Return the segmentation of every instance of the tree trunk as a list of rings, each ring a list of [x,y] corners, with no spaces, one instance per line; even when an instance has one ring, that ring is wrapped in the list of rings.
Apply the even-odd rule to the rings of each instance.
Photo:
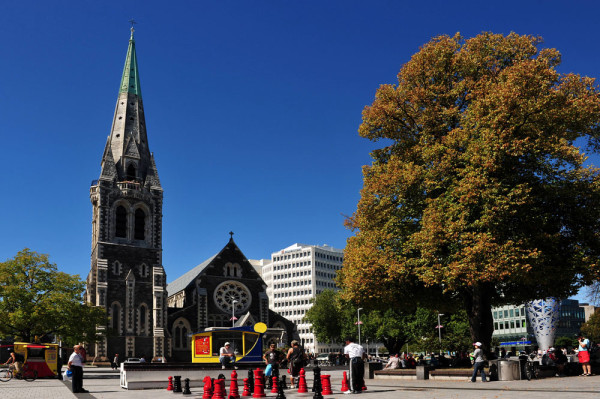
[[[494,288],[492,284],[484,283],[475,286],[464,293],[465,308],[468,316],[471,336],[473,343],[477,342],[481,342],[484,353],[489,353],[491,347],[491,343],[493,331],[493,320],[491,306],[491,299]]]

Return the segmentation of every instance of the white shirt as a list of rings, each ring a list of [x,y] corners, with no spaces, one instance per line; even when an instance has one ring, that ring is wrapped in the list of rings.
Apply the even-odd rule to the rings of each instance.
[[[221,357],[229,355],[232,355],[234,352],[230,345],[230,347],[229,348],[223,347],[220,348],[220,355]]]
[[[69,362],[74,366],[83,367],[82,359],[81,359],[80,355],[75,352],[74,352],[70,355]]]
[[[364,352],[364,350],[362,346],[355,343],[351,343],[344,347],[344,354],[348,354],[350,359],[351,358],[358,357],[362,358],[362,356]]]

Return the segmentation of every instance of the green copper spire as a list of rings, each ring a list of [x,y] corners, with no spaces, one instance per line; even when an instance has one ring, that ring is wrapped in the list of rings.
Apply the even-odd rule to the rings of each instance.
[[[132,26],[126,59],[123,72],[119,93],[131,93],[141,97],[141,89],[135,47],[135,43],[133,34],[134,30]]]

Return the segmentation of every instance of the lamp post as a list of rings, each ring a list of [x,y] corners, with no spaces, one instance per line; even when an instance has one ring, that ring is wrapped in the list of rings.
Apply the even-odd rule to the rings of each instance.
[[[358,334],[358,342],[360,346],[361,344],[361,326],[360,315],[360,311],[364,309],[362,308],[358,308],[357,311],[357,316]]]
[[[233,301],[232,299],[232,327],[235,327],[235,320],[236,322],[235,313],[235,305],[238,301],[234,299]]]
[[[441,336],[441,328],[442,328],[441,324],[440,317],[444,315],[445,314],[438,313],[438,326],[437,324],[439,340],[440,348],[440,354],[442,353]]]

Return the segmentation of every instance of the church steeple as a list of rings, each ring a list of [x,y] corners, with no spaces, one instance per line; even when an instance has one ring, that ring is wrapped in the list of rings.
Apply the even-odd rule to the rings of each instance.
[[[102,170],[101,179],[108,179],[119,182],[127,181],[135,182],[152,189],[161,189],[153,156],[150,152],[148,144],[138,65],[132,26],[116,107],[110,134],[102,161]]]

